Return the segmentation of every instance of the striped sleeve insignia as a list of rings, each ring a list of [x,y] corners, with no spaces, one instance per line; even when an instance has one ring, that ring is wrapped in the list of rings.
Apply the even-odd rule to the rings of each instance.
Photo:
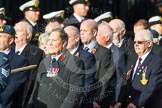
[[[9,71],[4,69],[3,67],[1,70],[3,75],[6,77],[10,76],[9,75]]]

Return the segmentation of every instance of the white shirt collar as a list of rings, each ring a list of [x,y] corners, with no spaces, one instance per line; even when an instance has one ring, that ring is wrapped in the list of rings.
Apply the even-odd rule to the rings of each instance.
[[[121,47],[123,43],[124,39],[122,39],[119,44],[118,47]]]
[[[76,48],[69,52],[73,55],[74,55],[74,54],[78,48],[79,46],[79,44]]]
[[[84,44],[84,50],[87,46],[89,48],[88,52],[92,53],[91,52],[93,48],[94,48],[97,43],[97,41],[92,42],[91,44],[87,45]]]
[[[7,50],[9,51],[2,52],[8,55],[10,53],[11,49]]]
[[[28,44],[26,44],[19,49],[16,48],[15,52],[19,52],[17,51],[21,52],[18,54],[20,55],[26,46]]]
[[[57,62],[58,60],[63,53],[60,54],[55,57],[53,57],[51,56],[52,59],[55,58]]]
[[[110,43],[106,48],[110,49],[112,45],[112,43]]]
[[[26,19],[34,26],[38,23],[35,23],[29,19]]]
[[[158,39],[161,40],[162,38],[162,36],[159,36]]]
[[[141,57],[142,61],[141,59],[141,64],[142,64],[148,55],[151,51],[151,50],[142,56]]]
[[[75,13],[73,14],[80,23],[83,19],[84,21],[84,17],[81,17],[79,16]]]

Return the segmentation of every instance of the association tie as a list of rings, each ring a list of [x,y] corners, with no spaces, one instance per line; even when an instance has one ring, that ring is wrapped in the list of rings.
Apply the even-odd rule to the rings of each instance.
[[[132,75],[132,82],[133,80],[138,73],[140,69],[141,65],[141,60],[143,59],[139,58],[138,57],[138,62],[137,67],[133,74]]]
[[[89,48],[87,47],[85,47],[84,50],[89,51]]]
[[[21,51],[16,51],[16,55],[17,53],[19,56],[20,52]]]
[[[143,59],[139,58],[138,59],[138,63],[136,71],[136,73],[140,71],[139,70],[141,66],[141,60]]]

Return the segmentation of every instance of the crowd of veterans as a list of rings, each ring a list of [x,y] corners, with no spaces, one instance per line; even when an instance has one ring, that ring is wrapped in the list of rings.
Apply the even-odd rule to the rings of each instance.
[[[60,10],[43,15],[43,19],[46,20],[47,24],[42,32],[41,24],[37,23],[40,17],[39,0],[31,0],[21,5],[19,9],[24,13],[24,18],[13,26],[7,25],[7,21],[12,19],[6,16],[4,7],[0,8],[0,108],[162,108],[162,16],[152,16],[149,20],[141,19],[134,23],[133,30],[133,34],[127,34],[125,22],[120,19],[114,18],[113,17],[111,12],[106,12],[93,19],[86,17],[89,10],[88,0],[70,0],[69,3],[73,8],[73,14],[68,18],[64,18],[64,10]],[[162,1],[157,3],[159,11],[162,9]]]

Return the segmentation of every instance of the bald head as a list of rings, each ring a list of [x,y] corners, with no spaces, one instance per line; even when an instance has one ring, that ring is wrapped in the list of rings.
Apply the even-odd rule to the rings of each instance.
[[[97,30],[97,24],[94,20],[90,19],[88,20],[86,20],[81,23],[80,30],[80,34],[82,43],[87,45],[92,43],[96,40]]]
[[[53,29],[60,28],[61,28],[61,27],[60,23],[56,22],[49,22],[45,28],[45,32],[50,33]]]
[[[80,34],[78,28],[77,28],[74,26],[68,26],[64,28],[65,32],[69,35],[67,36],[73,36],[73,37],[81,35]]]
[[[112,37],[113,35],[113,30],[109,25],[108,23],[101,23],[101,25],[100,23],[98,27],[98,31],[97,35],[101,33],[102,33],[102,36],[107,36]]]
[[[97,30],[98,28],[97,22],[93,21],[95,20],[89,19],[84,21],[81,23],[81,27],[83,25],[88,25],[89,27],[89,28]]]
[[[113,30],[114,31],[113,38],[113,43],[118,46],[120,42],[121,42],[124,37],[126,31],[124,22],[122,20],[118,19],[114,19],[110,21],[109,24]]]
[[[110,21],[109,24],[113,29],[117,29],[121,30],[125,29],[125,24],[122,20],[118,19],[114,19]]]

